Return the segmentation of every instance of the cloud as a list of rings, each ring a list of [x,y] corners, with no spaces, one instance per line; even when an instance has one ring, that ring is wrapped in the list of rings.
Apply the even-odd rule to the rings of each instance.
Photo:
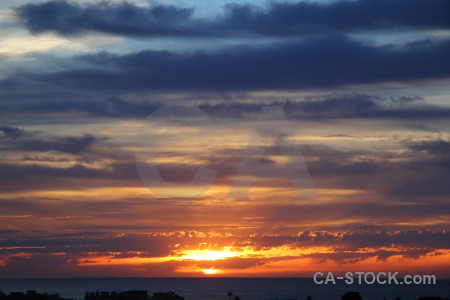
[[[301,1],[297,2],[272,3],[261,9],[251,5],[232,4],[227,6],[227,10],[223,22],[227,27],[244,29],[255,33],[274,36],[298,35],[311,33],[364,31],[408,27],[423,29],[430,28],[448,28],[450,23],[440,9],[450,8],[449,4],[443,0],[433,0],[428,2],[426,6],[422,6],[423,2],[416,0],[411,1],[403,0],[384,0],[378,1],[360,0],[358,1],[336,1],[325,3],[305,2]],[[409,7],[408,12],[405,11],[405,7]]]
[[[135,162],[127,164],[115,164],[109,169],[105,167],[100,169],[92,168],[79,164],[65,168],[33,164],[24,165],[12,164],[0,164],[0,185],[3,191],[47,190],[52,189],[71,188],[82,185],[86,188],[90,187],[113,186],[140,186],[142,184],[137,173]],[[116,181],[120,179],[120,184]]]
[[[203,232],[192,232],[193,237],[182,232],[177,232],[168,234],[163,232],[151,236],[142,234],[132,235],[106,237],[100,234],[74,235],[65,237],[57,236],[35,237],[12,237],[0,240],[1,254],[10,254],[24,251],[20,248],[27,248],[29,253],[49,253],[68,252],[72,254],[93,253],[100,255],[110,252],[129,257],[132,252],[146,252],[140,257],[160,257],[174,254],[175,250],[191,249],[205,245],[210,245],[210,250],[219,249],[223,247],[240,247],[245,244],[255,250],[274,248],[285,246],[298,247],[299,249],[311,247],[329,247],[333,249],[344,251],[356,251],[368,248],[374,248],[398,247],[402,249],[425,249],[429,250],[442,249],[450,249],[450,234],[444,231],[423,231],[412,230],[394,232],[348,231],[344,232],[334,231],[310,231],[300,232],[299,236],[274,234],[270,235],[229,235],[224,236],[216,235],[211,236]],[[242,259],[236,258],[237,262]],[[173,245],[178,245],[175,249]],[[140,256],[135,253],[136,257]]]
[[[448,59],[450,51],[450,41],[436,42],[425,42],[421,44],[401,47],[377,46],[369,46],[358,41],[341,36],[329,36],[309,39],[303,41],[256,47],[244,46],[227,48],[214,51],[202,51],[178,53],[166,51],[155,51],[151,50],[122,55],[107,53],[99,53],[74,57],[74,63],[85,67],[81,69],[68,69],[57,73],[22,74],[22,80],[33,80],[43,84],[47,83],[86,89],[117,91],[168,90],[202,90],[206,91],[251,90],[331,88],[355,84],[369,84],[385,82],[410,82],[415,80],[444,79],[450,77],[450,71],[442,62]]]
[[[0,126],[0,132],[2,133],[2,137],[1,135],[0,138],[8,137],[14,139],[15,139],[27,136],[28,134],[27,132],[21,129],[16,127],[6,126]]]
[[[282,106],[289,119],[313,120],[322,121],[323,119],[344,118],[386,119],[423,119],[450,118],[450,108],[425,103],[425,99],[414,97],[386,97],[361,93],[341,94],[332,94],[297,100],[267,101],[238,102],[234,101],[214,102],[202,101],[204,102],[194,105],[214,117],[223,118],[242,118],[259,114],[264,106]],[[66,101],[42,102],[31,105],[29,109],[34,112],[64,113],[77,111],[100,117],[121,118],[146,118],[157,109],[165,106],[163,101],[135,101],[127,100],[117,97],[109,97],[102,100],[90,101]],[[417,129],[423,130],[423,126]]]
[[[299,2],[287,3],[272,3],[261,6],[234,3],[226,5],[221,15],[207,19],[194,18],[194,9],[169,5],[154,4],[150,6],[137,6],[128,2],[113,3],[104,2],[81,5],[64,1],[52,1],[36,4],[27,4],[17,8],[16,12],[24,22],[27,29],[32,33],[55,32],[61,35],[68,36],[97,32],[118,35],[140,37],[227,37],[253,34],[268,36],[291,36],[329,32],[349,32],[399,28],[426,29],[445,29],[450,27],[450,23],[445,13],[450,10],[450,6],[447,0],[432,0],[424,2],[419,0],[362,0],[358,1],[335,1],[328,3]]]
[[[59,112],[61,113],[74,111],[85,112],[98,117],[131,118],[144,118],[148,116],[157,109],[164,105],[161,103],[152,103],[148,101],[137,102],[127,101],[118,97],[108,97],[103,100],[95,101],[58,101],[33,104],[30,109],[31,111],[54,112]]]
[[[428,197],[439,196],[445,198],[450,192],[450,188],[447,183],[450,178],[450,142],[440,139],[432,140],[417,142],[405,142],[405,146],[412,150],[412,155],[413,159],[408,162],[403,163],[403,166],[408,172],[398,181],[399,185],[393,188],[391,192],[394,195],[411,199],[419,197],[427,198]]]
[[[428,255],[432,255],[435,251],[431,249],[409,249],[402,251],[392,251],[380,250],[372,252],[346,252],[326,253],[322,253],[318,252],[310,254],[302,255],[302,258],[311,258],[313,263],[324,263],[328,260],[333,261],[339,264],[353,264],[372,258],[376,258],[377,261],[381,261],[386,262],[389,257],[396,256],[401,256],[403,259],[408,258],[417,259],[423,256]]]
[[[19,231],[13,230],[0,230],[0,235],[4,235],[9,234],[16,233]]]
[[[412,199],[420,197],[424,199],[439,196],[445,199],[450,194],[450,188],[448,184],[450,177],[449,171],[450,159],[442,162],[442,165],[441,165],[430,172],[429,167],[425,166],[426,170],[421,175],[403,182],[399,187],[395,188],[391,191],[391,194],[402,197],[406,199],[408,198]]]
[[[266,102],[227,102],[211,104],[206,102],[198,106],[209,113],[222,117],[242,117],[249,114],[259,114],[263,106],[270,105],[283,106],[287,116],[293,119],[300,119],[317,120],[337,118],[397,119],[425,119],[446,118],[450,117],[450,109],[426,103],[423,98],[411,97],[385,97],[361,93],[347,94],[332,94],[305,100],[294,101],[290,100]]]
[[[94,136],[89,134],[86,134],[80,137],[71,136],[60,138],[55,138],[49,141],[32,139],[24,141],[20,143],[15,148],[19,150],[30,151],[57,151],[65,153],[75,154],[79,154],[84,151],[93,144],[100,140]]]
[[[148,7],[140,7],[128,2],[115,3],[109,2],[104,2],[93,4],[83,7],[77,4],[64,1],[50,1],[45,3],[35,4],[26,4],[17,9],[17,13],[25,22],[28,29],[33,33],[39,33],[49,31],[54,31],[61,35],[74,35],[84,31],[96,31],[123,35],[142,36],[165,36],[184,35],[193,29],[185,28],[191,21],[193,9],[177,7],[168,5],[155,5]]]
[[[318,189],[340,189],[369,192],[371,200],[381,197],[387,201],[421,201],[432,195],[434,201],[440,202],[449,190],[448,185],[444,183],[449,179],[448,169],[450,165],[448,154],[441,145],[447,145],[447,141],[437,140],[410,144],[399,141],[399,146],[405,147],[401,153],[394,155],[391,151],[357,150],[343,150],[321,144],[302,144],[294,146],[300,148],[312,178]],[[126,151],[118,156],[114,156],[107,149],[101,148],[90,150],[87,145],[81,153],[82,157],[68,167],[64,162],[75,160],[58,157],[26,155],[23,159],[34,164],[8,163],[0,164],[0,185],[4,190],[11,191],[42,190],[68,188],[81,185],[86,188],[113,187],[144,187],[136,168],[136,162],[133,154]],[[218,171],[213,187],[224,186],[229,187],[232,183],[245,152],[244,148],[213,147],[203,151],[201,155],[191,154],[188,159],[192,163],[183,163],[159,162],[158,168],[163,178],[175,185],[190,181],[201,165]],[[288,157],[290,163],[284,163],[279,159],[281,154],[277,144],[265,148],[264,161],[277,163],[270,166],[265,177],[261,176],[261,167],[249,168],[245,172],[255,180],[254,186],[269,188],[291,188],[292,180],[296,175],[295,155]],[[352,196],[346,196],[348,200],[357,199],[361,196],[356,194]],[[174,156],[177,152],[170,151],[163,155]],[[160,186],[159,181],[153,181],[154,186]],[[428,150],[423,150],[425,145],[429,145]],[[41,149],[41,145],[32,149],[36,149]],[[435,154],[429,156],[428,151]],[[265,195],[259,200],[264,201]],[[98,163],[92,165],[92,160]],[[409,149],[421,149],[412,151]],[[339,195],[333,196],[338,199]],[[52,164],[41,164],[48,162]]]
[[[3,134],[3,137],[8,137],[14,139],[6,141],[6,149],[22,150],[23,151],[58,151],[64,153],[75,154],[79,154],[87,150],[91,145],[104,139],[96,137],[90,134],[85,134],[81,136],[51,137],[50,139],[46,138],[37,138],[38,132],[28,132],[20,128],[7,126],[1,126],[0,130]]]
[[[0,254],[10,254],[15,253],[21,248],[27,248],[27,252],[37,254],[48,254],[62,252],[66,252],[72,254],[79,254],[92,252],[98,255],[105,255],[105,253],[112,253],[117,252],[125,254],[131,252],[145,252],[141,257],[163,257],[172,253],[171,245],[175,242],[173,238],[154,238],[143,235],[138,236],[108,237],[109,238],[94,236],[95,237],[84,236],[78,237],[74,236],[68,237],[52,237],[49,239],[44,238],[19,240],[10,239],[0,243],[1,247],[7,247],[0,250]],[[18,247],[19,249],[8,249],[8,247]],[[135,254],[134,256],[140,256]]]
[[[423,151],[429,154],[450,154],[450,142],[442,140],[437,140],[433,141],[427,141],[409,144],[411,145],[409,146],[412,150],[419,151]]]
[[[104,165],[100,168],[86,164],[78,163],[69,167],[52,166],[40,164],[28,164],[0,163],[0,187],[5,191],[43,190],[79,187],[81,185],[86,188],[91,187],[142,187],[143,184],[137,170],[135,161],[118,161],[110,164]],[[180,164],[164,163],[158,165],[161,176],[166,180],[172,183],[185,183],[190,181],[197,171],[198,164]],[[153,183],[155,187],[160,185],[161,183],[155,179]],[[221,176],[225,176],[229,174],[225,170]]]
[[[190,236],[182,232],[156,234],[152,236],[142,235],[109,237],[94,235],[63,237],[57,236],[35,237],[17,237],[0,240],[0,255],[6,263],[6,267],[0,268],[0,272],[13,267],[17,267],[21,263],[30,265],[35,263],[44,264],[49,261],[56,262],[55,266],[70,264],[79,269],[82,263],[88,261],[94,261],[98,258],[108,257],[108,264],[114,265],[116,260],[137,257],[144,258],[171,257],[171,261],[178,265],[193,263],[199,268],[238,269],[245,269],[266,264],[274,261],[304,258],[310,258],[312,264],[323,263],[327,260],[335,261],[339,264],[353,264],[369,258],[385,261],[391,256],[399,256],[405,259],[409,258],[416,259],[425,255],[439,255],[440,251],[450,249],[449,234],[444,231],[413,231],[379,232],[360,231],[356,232],[320,231],[312,231],[300,232],[298,236],[287,236],[275,234],[261,236],[257,235],[244,235],[210,236],[203,232],[192,232],[195,236]],[[221,250],[225,248],[240,252],[245,243],[245,249],[255,251],[253,255],[213,261],[182,261],[175,258],[186,250],[198,250],[204,247],[209,250]],[[325,253],[319,251],[311,254],[304,254],[303,250],[311,247],[325,247],[329,250]],[[280,247],[289,247],[289,254],[279,256]],[[18,253],[27,254],[18,256]],[[261,255],[257,253],[263,251]]]

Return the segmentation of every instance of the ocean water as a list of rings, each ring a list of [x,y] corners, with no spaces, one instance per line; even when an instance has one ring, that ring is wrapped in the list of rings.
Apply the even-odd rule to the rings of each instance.
[[[109,291],[146,290],[150,293],[164,291],[172,291],[182,296],[187,300],[228,300],[227,292],[231,292],[244,300],[259,300],[292,298],[299,300],[305,300],[309,295],[314,300],[338,300],[347,291],[358,291],[364,300],[384,300],[394,300],[396,296],[400,296],[403,300],[412,300],[422,296],[431,296],[450,297],[450,280],[438,280],[437,285],[355,285],[347,285],[340,283],[333,285],[315,285],[312,279],[304,278],[68,278],[66,279],[0,279],[0,291],[5,292],[35,290],[42,293],[58,293],[63,297],[75,299],[82,299],[86,291]]]

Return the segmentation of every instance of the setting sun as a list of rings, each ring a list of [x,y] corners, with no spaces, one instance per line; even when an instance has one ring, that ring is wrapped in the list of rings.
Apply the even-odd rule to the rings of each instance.
[[[217,272],[217,270],[213,269],[205,269],[204,268],[203,273],[209,275],[218,273]]]

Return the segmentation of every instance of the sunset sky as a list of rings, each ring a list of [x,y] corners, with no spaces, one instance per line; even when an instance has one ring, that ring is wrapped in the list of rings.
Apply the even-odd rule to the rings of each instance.
[[[435,274],[439,279],[450,278],[450,9],[449,0],[341,0],[285,1],[183,0],[75,1],[1,0],[0,13],[0,278],[61,277],[189,276],[310,277],[316,272],[398,271],[402,274]]]

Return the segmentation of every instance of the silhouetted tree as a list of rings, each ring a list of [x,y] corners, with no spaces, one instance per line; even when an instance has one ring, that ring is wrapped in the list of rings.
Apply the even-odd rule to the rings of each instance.
[[[348,292],[344,294],[341,298],[341,300],[362,300],[362,298],[358,292]]]
[[[430,296],[423,296],[425,297],[420,297],[417,299],[415,300],[450,300],[450,298],[433,297]]]

